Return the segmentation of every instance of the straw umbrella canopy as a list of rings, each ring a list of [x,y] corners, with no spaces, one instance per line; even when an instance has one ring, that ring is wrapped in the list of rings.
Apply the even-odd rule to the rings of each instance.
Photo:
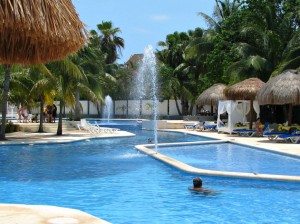
[[[21,64],[25,65],[41,63],[45,63],[56,60],[62,59],[71,53],[75,52],[82,47],[86,39],[86,32],[83,24],[80,20],[71,1],[72,0],[25,0],[6,0],[0,2],[0,63],[5,65],[5,77],[3,86],[2,107],[2,124],[1,128],[0,139],[5,139],[5,126],[7,103],[10,79],[10,66],[14,64]]]
[[[300,105],[300,72],[296,70],[288,70],[281,73],[281,74],[270,79],[257,94],[257,99],[261,105],[272,104],[278,105],[289,104],[289,115],[288,122],[291,126],[292,116],[292,109],[293,105]]]
[[[223,100],[226,99],[224,92],[226,85],[218,83],[219,84],[215,84],[201,93],[197,99],[196,102],[196,104],[200,106],[207,105],[211,105],[211,108],[218,103],[219,100]]]
[[[253,111],[253,102],[255,99],[258,92],[262,87],[265,83],[259,79],[257,78],[250,78],[226,88],[224,92],[226,97],[231,100],[250,100],[250,121],[249,128],[252,129],[252,125],[253,119],[252,115]]]

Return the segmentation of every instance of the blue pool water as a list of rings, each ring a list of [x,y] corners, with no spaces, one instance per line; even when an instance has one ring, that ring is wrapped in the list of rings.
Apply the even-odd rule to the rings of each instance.
[[[89,119],[88,122],[92,124],[96,124],[102,126],[102,127],[117,128],[123,130],[129,130],[127,131],[136,130],[141,130],[142,128],[142,122],[138,120],[121,120],[113,119],[108,122],[107,120],[99,119]]]
[[[300,159],[281,155],[243,146],[242,145],[227,143],[220,144],[193,145],[187,146],[166,147],[160,148],[160,152],[171,157],[190,165],[199,168],[222,171],[232,171],[239,172],[258,173],[271,174],[294,175],[300,176]]]
[[[146,131],[140,131],[138,136],[129,138],[104,139],[68,144],[0,147],[0,203],[7,203],[44,204],[75,208],[85,211],[113,223],[299,223],[300,217],[300,185],[296,183],[232,179],[212,177],[203,177],[205,187],[219,191],[217,196],[205,196],[193,193],[188,190],[194,176],[177,170],[136,151],[134,145],[143,143],[153,134]],[[197,137],[183,134],[159,132],[160,142],[202,140]]]

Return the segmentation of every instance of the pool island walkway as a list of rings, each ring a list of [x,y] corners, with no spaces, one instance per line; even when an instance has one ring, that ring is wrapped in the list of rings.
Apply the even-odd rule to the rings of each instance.
[[[295,156],[300,157],[300,144],[288,143],[280,141],[272,140],[267,139],[269,138],[263,137],[243,137],[236,135],[232,135],[220,133],[209,131],[197,131],[182,129],[178,131],[180,131],[186,133],[212,138],[228,141],[235,143],[246,145],[251,147],[255,147],[260,148],[287,155]],[[171,130],[169,131],[173,131],[175,130]]]

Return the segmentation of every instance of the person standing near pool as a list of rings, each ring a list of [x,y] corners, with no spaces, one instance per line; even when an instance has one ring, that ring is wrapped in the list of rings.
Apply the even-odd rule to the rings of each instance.
[[[214,195],[217,193],[209,189],[207,189],[202,187],[202,179],[199,177],[197,177],[193,179],[193,187],[190,187],[189,190],[192,191],[201,193],[205,195]]]

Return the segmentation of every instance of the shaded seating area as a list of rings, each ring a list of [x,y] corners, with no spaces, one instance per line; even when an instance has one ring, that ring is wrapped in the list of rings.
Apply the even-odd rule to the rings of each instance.
[[[260,90],[257,95],[257,99],[260,105],[288,105],[288,114],[286,119],[287,123],[284,125],[279,125],[277,134],[274,132],[264,136],[272,136],[268,139],[279,139],[289,141],[295,143],[299,143],[299,136],[300,126],[293,123],[293,107],[300,104],[300,75],[299,71],[293,70],[287,70],[281,74],[269,79],[269,80]]]
[[[246,115],[250,112],[250,101],[242,100],[226,100],[224,101],[219,101],[218,112],[217,125],[216,129],[220,132],[229,133],[229,134],[236,133],[240,130],[237,129],[239,129],[245,133],[250,133],[256,130],[246,129],[246,127],[245,126],[237,127],[236,124],[238,123],[245,124],[247,121]],[[260,109],[257,101],[253,101],[254,111],[255,111],[257,118],[259,115]],[[225,113],[229,114],[228,115],[228,122],[225,124],[221,119],[221,115]]]

